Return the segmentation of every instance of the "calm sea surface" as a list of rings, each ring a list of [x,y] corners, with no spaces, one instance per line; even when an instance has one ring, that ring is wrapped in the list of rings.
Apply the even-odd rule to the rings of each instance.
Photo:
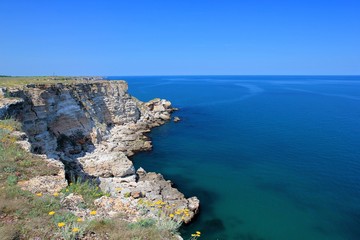
[[[150,152],[139,153],[133,159],[136,167],[142,166],[145,170],[159,172],[172,181],[188,197],[195,195],[201,200],[201,212],[196,221],[182,229],[182,235],[186,240],[194,230],[202,231],[202,239],[269,240],[360,240],[360,77],[327,76],[160,76],[158,77],[111,77],[110,79],[126,79],[129,84],[129,92],[141,100],[146,101],[156,97],[169,99],[180,110],[174,114],[183,120],[178,123],[169,123],[153,130],[150,136],[153,140],[154,149]]]

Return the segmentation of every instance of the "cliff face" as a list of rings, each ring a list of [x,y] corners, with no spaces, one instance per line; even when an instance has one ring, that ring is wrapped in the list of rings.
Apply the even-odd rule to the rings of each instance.
[[[87,145],[101,142],[104,135],[108,134],[109,130],[116,125],[124,125],[130,123],[142,122],[145,117],[152,114],[148,109],[144,108],[143,103],[132,97],[127,92],[127,83],[123,81],[108,81],[85,84],[63,85],[62,84],[52,85],[30,85],[24,89],[10,92],[11,96],[20,98],[24,100],[23,104],[18,104],[8,109],[17,113],[17,117],[23,122],[24,131],[28,134],[34,152],[48,154],[56,151],[70,140],[72,140],[73,150],[69,145],[65,153],[81,151],[80,147],[86,143]],[[168,105],[166,111],[163,109],[167,114],[170,110]]]
[[[39,85],[29,85],[23,88],[2,89],[2,93],[17,99],[7,104],[3,98],[2,112],[15,117],[22,122],[24,131],[28,137],[29,147],[32,152],[45,155],[64,164],[68,180],[79,177],[96,179],[103,190],[111,193],[111,197],[136,208],[140,198],[150,201],[156,201],[160,200],[168,203],[175,209],[191,209],[182,220],[188,223],[198,210],[199,202],[196,197],[187,199],[159,174],[147,173],[142,169],[136,173],[133,164],[128,158],[137,151],[150,150],[152,146],[145,134],[153,127],[162,125],[171,118],[170,114],[173,110],[169,101],[157,99],[144,103],[131,96],[127,92],[127,83],[123,81],[99,81],[95,82],[65,85],[61,84]],[[38,187],[25,182],[24,187],[34,191]],[[34,181],[41,187],[46,183],[39,181]],[[104,202],[110,199],[103,199]]]

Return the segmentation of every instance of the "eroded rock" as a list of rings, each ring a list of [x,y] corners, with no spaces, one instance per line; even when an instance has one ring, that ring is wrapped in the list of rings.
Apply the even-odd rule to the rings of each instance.
[[[58,160],[60,173],[56,176],[44,176],[35,178],[19,184],[25,189],[35,192],[56,192],[66,186],[64,167],[61,162],[66,163],[68,176],[76,176],[86,178],[96,178],[102,190],[111,194],[111,197],[103,197],[95,202],[104,216],[110,215],[122,211],[138,216],[139,201],[146,202],[151,205],[161,201],[161,206],[168,206],[162,210],[167,214],[178,211],[182,212],[180,221],[189,222],[198,211],[200,201],[195,197],[186,199],[184,195],[172,186],[171,182],[164,179],[161,174],[149,173],[140,168],[136,173],[133,164],[128,158],[137,152],[151,150],[152,146],[150,139],[146,135],[150,129],[161,125],[171,120],[171,114],[174,110],[169,101],[157,98],[145,103],[127,94],[127,83],[123,81],[100,81],[94,82],[64,85],[65,84],[36,84],[29,85],[23,89],[7,89],[6,93],[18,99],[11,103],[4,102],[0,107],[0,112],[10,113],[22,122],[27,138],[19,135],[19,141],[23,143],[24,148],[30,148],[25,142],[30,142],[33,153],[44,154]],[[150,207],[147,212],[153,215],[157,212]],[[75,201],[76,196],[71,196],[70,201]]]
[[[88,154],[84,157],[78,158],[78,160],[82,166],[84,171],[91,176],[108,178],[106,177],[124,177],[130,175],[134,175],[135,171],[134,167],[131,161],[127,158],[123,152],[101,152],[97,151],[94,153]]]

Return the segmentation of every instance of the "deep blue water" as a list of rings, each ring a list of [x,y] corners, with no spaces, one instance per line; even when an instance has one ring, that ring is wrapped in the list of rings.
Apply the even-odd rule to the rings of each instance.
[[[183,120],[179,123],[169,123],[153,130],[150,135],[153,140],[154,151],[137,154],[133,159],[135,166],[162,173],[166,178],[172,180],[180,190],[188,196],[197,195],[201,201],[201,211],[197,220],[182,230],[183,236],[186,240],[192,231],[198,230],[202,232],[202,239],[271,240],[338,240],[343,239],[356,240],[360,239],[360,77],[330,76],[162,76],[158,77],[113,77],[109,79],[124,79],[128,81],[130,93],[144,101],[157,97],[169,99],[180,110],[174,114]]]

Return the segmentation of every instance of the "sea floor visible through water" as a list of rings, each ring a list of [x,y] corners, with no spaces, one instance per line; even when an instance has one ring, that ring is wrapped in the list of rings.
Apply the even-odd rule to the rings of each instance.
[[[150,134],[154,147],[152,151],[139,153],[132,158],[136,167],[140,166],[147,170],[161,173],[188,197],[197,195],[201,202],[201,210],[197,219],[191,224],[180,229],[185,240],[189,238],[191,233],[197,230],[202,232],[202,239],[271,240],[360,240],[360,76],[178,76],[120,77],[116,76],[108,79],[125,79],[129,84],[129,93],[145,102],[156,97],[169,99],[179,110],[172,115],[181,117],[180,123],[170,122],[153,130]]]

